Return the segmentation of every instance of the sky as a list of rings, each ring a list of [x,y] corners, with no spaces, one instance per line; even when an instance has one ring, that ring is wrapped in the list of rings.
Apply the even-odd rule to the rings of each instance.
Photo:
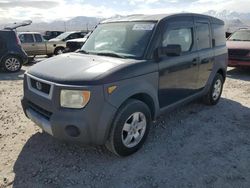
[[[83,16],[107,18],[115,15],[144,14],[170,13],[179,12],[189,12],[202,13],[211,10],[219,11],[226,10],[241,12],[250,12],[250,0],[43,0],[0,0],[0,23],[5,23],[23,20],[32,20],[36,22],[42,22],[40,21],[50,22],[56,20],[66,20],[78,16]]]

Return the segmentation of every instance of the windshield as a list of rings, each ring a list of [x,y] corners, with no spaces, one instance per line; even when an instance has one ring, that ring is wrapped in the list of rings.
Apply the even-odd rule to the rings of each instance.
[[[238,31],[235,31],[237,32],[233,33],[229,39],[231,41],[250,41],[250,30],[242,30]]]
[[[131,57],[138,58],[142,57],[145,50],[147,46],[155,26],[153,22],[122,22],[118,23],[113,23],[101,24],[95,29],[86,42],[83,46],[81,50],[86,53],[119,57]]]
[[[57,39],[61,39],[61,40],[66,38],[71,34],[73,33],[71,32],[65,32],[56,37]]]

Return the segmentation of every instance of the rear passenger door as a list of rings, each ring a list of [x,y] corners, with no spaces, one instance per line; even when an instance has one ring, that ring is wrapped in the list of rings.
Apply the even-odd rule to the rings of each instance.
[[[167,45],[176,44],[180,45],[182,50],[181,55],[173,57],[167,56],[160,59],[159,66],[159,90],[158,94],[160,107],[163,108],[174,103],[175,103],[192,95],[197,91],[198,65],[198,54],[196,51],[196,45],[194,37],[194,24],[193,17],[188,17],[184,18],[180,18],[180,20],[167,21],[163,33],[161,44],[162,47],[166,47]]]
[[[196,35],[196,39],[199,57],[199,74],[197,83],[198,89],[200,89],[204,88],[208,80],[210,73],[211,73],[214,62],[214,52],[212,46],[212,36],[210,23],[208,19],[206,18],[201,18],[197,17],[199,18],[195,18]]]
[[[4,54],[5,56],[6,50],[6,43],[3,37],[1,35],[0,38],[0,63],[3,56]]]
[[[19,38],[21,42],[21,44],[23,48],[29,57],[30,56],[36,55],[35,52],[35,42],[33,34],[21,34],[20,33]]]
[[[36,55],[45,55],[46,53],[46,42],[45,42],[40,34],[34,34],[35,42]]]

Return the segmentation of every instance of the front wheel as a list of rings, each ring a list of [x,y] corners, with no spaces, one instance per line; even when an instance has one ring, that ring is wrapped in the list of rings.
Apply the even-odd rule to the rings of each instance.
[[[139,100],[130,99],[122,105],[117,114],[113,123],[111,133],[110,131],[110,136],[105,146],[112,152],[119,156],[126,156],[130,155],[134,153],[141,148],[147,137],[149,130],[151,122],[151,114],[149,109],[147,105]]]
[[[220,100],[223,88],[224,80],[222,76],[222,75],[217,73],[208,92],[204,97],[203,100],[205,104],[210,105],[216,105],[219,101]]]
[[[63,54],[65,49],[62,47],[57,47],[54,52],[55,55],[58,55]]]
[[[3,67],[5,71],[10,72],[17,72],[21,69],[22,65],[22,63],[19,58],[18,58],[15,56],[11,55],[7,57],[3,60]]]

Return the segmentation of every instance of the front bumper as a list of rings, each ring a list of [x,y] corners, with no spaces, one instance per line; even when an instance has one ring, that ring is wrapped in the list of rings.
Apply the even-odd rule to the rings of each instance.
[[[46,132],[55,137],[59,139],[68,141],[79,142],[85,144],[103,145],[107,140],[112,120],[117,109],[104,100],[103,91],[103,87],[99,86],[87,87],[91,92],[91,97],[89,102],[85,108],[81,109],[68,109],[60,107],[60,90],[65,88],[70,89],[76,89],[75,86],[71,86],[59,85],[55,84],[53,87],[53,92],[50,97],[46,98],[31,90],[29,88],[27,80],[27,75],[25,75],[24,84],[24,96],[22,102],[23,109],[27,117],[40,127]],[[70,135],[67,128],[73,126],[79,131],[79,135],[75,136]],[[78,85],[77,89],[80,89]]]
[[[250,60],[246,60],[242,59],[243,60],[239,59],[229,59],[228,62],[228,66],[233,67],[250,67]]]

